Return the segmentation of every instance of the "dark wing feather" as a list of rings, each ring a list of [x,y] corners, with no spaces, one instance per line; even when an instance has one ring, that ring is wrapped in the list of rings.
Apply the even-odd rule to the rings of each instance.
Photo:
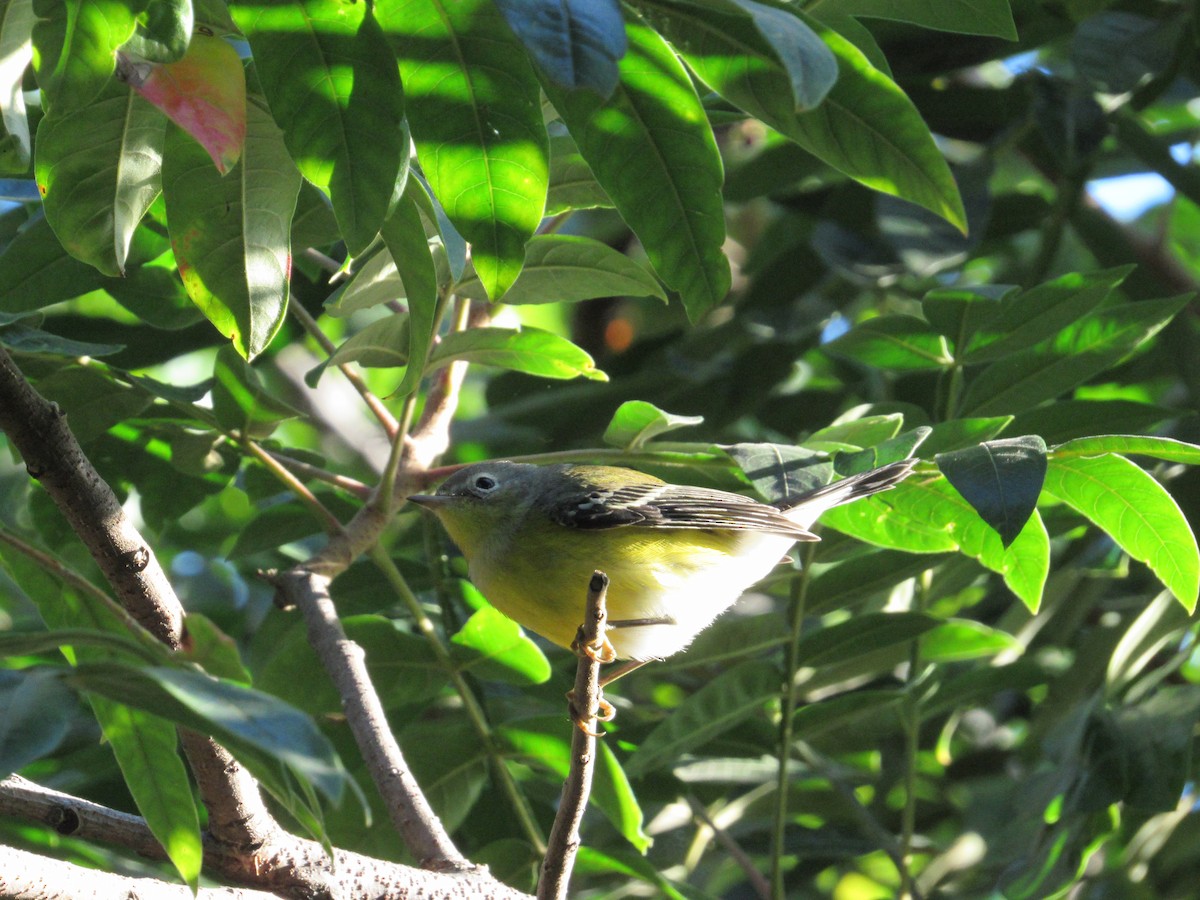
[[[653,482],[627,484],[615,490],[596,489],[579,491],[578,497],[556,506],[555,520],[560,524],[581,529],[602,529],[626,526],[672,529],[750,530],[771,532],[802,540],[817,540],[815,536],[786,517],[780,510],[749,498],[718,490]]]

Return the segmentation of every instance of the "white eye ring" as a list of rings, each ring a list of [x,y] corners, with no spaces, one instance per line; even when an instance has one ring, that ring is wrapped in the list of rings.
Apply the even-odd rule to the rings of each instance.
[[[473,487],[477,490],[485,493],[494,490],[498,485],[497,480],[492,476],[485,473],[477,476],[473,482]]]

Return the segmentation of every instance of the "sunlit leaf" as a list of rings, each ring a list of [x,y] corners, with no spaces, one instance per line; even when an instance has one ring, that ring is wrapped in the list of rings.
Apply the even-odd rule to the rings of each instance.
[[[587,237],[567,235],[539,235],[531,239],[527,246],[524,268],[504,298],[504,303],[512,305],[581,301],[590,299],[629,296],[655,296],[665,301],[667,297],[656,279],[640,264],[603,243]],[[456,284],[456,292],[483,300],[486,296],[477,278],[471,277]]]
[[[306,0],[300,3],[231,4],[231,13],[250,43],[258,76],[274,117],[283,132],[284,142],[303,176],[329,194],[337,221],[351,255],[361,254],[380,229],[393,197],[393,189],[408,149],[402,130],[404,107],[398,68],[386,38],[367,3],[347,4],[322,0]]]
[[[376,9],[383,27],[394,43],[404,84],[407,115],[425,176],[455,227],[472,246],[472,260],[491,301],[500,300],[522,269],[525,244],[542,218],[548,181],[548,142],[540,111],[537,81],[519,43],[494,5],[483,0],[407,0]]]
[[[39,17],[33,28],[33,64],[41,90],[45,93],[46,111],[62,115],[87,105],[100,93],[113,75],[116,65],[116,50],[135,33],[136,20],[130,5],[119,0],[33,0],[33,11]]]
[[[1099,456],[1051,457],[1046,479],[1046,491],[1067,503],[1109,534],[1131,557],[1147,564],[1189,612],[1195,609],[1200,588],[1200,551],[1186,519],[1173,499],[1159,483],[1135,464],[1121,456],[1107,453]]]
[[[900,372],[945,369],[951,364],[952,359],[944,337],[936,332],[924,321],[915,317],[896,315],[889,315],[870,319],[856,326],[841,337],[825,346],[826,352],[846,357],[887,370]]]
[[[521,685],[539,684],[549,680],[551,673],[550,665],[544,654],[516,623],[491,607],[484,607],[473,613],[466,623],[451,638],[452,648],[462,667],[481,678]]]
[[[438,367],[459,360],[514,370],[546,378],[567,379],[581,376],[592,380],[605,381],[607,376],[596,368],[591,356],[568,340],[550,332],[530,327],[519,330],[491,327],[449,333],[433,348],[428,365]]]
[[[163,166],[163,189],[172,244],[181,276],[192,300],[244,358],[250,359],[263,351],[282,324],[288,298],[291,265],[290,222],[301,180],[284,147],[279,131],[266,111],[250,101],[244,154],[236,167],[224,178],[207,162],[207,153],[178,128],[169,128]]]
[[[977,416],[1019,412],[1055,397],[1117,364],[1162,328],[1191,301],[1189,296],[1164,300],[1146,301],[1103,307],[1066,327],[1053,337],[1029,349],[1014,353],[991,364],[971,380],[962,401],[960,413]]]
[[[838,62],[838,77],[825,99],[813,110],[796,113],[789,80],[751,24],[740,15],[719,16],[711,11],[696,17],[689,5],[678,0],[642,0],[644,5],[664,12],[663,30],[700,78],[723,97],[780,132],[829,165],[873,189],[898,196],[932,211],[960,229],[967,227],[965,213],[956,184],[924,121],[903,91],[846,39],[800,11],[794,13],[830,47]]]
[[[605,741],[597,741],[596,769],[590,800],[603,812],[613,826],[639,851],[644,852],[650,846],[650,839],[642,830],[643,814],[624,770]],[[497,730],[508,754],[518,761],[537,764],[548,768],[559,778],[566,778],[571,763],[570,742],[570,726],[565,728],[561,716],[519,720],[503,725]]]
[[[548,84],[546,90],[595,176],[627,224],[641,240],[652,265],[665,283],[679,294],[692,321],[723,300],[730,287],[729,264],[721,249],[726,234],[720,196],[722,165],[708,119],[686,71],[662,39],[639,21],[627,24],[630,46],[620,65],[620,82],[606,102],[588,92],[567,93]]]
[[[624,403],[615,412],[604,433],[603,439],[608,445],[635,450],[657,436],[679,428],[700,425],[704,418],[695,416],[679,416],[668,413],[644,401],[631,400]]]
[[[47,115],[38,126],[36,174],[47,218],[61,242],[72,255],[111,276],[123,274],[134,230],[161,190],[160,171],[166,124],[159,113],[125,86],[113,80],[90,105],[64,113]],[[88,134],[87,143],[79,140],[80,133]]]

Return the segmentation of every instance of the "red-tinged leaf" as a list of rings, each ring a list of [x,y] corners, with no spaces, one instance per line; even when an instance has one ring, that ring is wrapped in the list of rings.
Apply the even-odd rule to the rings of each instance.
[[[245,74],[236,50],[223,39],[201,33],[193,35],[187,54],[177,62],[151,67],[147,76],[126,72],[134,89],[161,110],[206,149],[221,175],[228,173],[241,156],[246,130],[246,97]]]

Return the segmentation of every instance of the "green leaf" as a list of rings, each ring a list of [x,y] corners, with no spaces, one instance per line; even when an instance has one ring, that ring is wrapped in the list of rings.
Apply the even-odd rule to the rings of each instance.
[[[223,428],[257,439],[268,437],[281,422],[300,415],[298,411],[276,397],[264,387],[254,369],[230,347],[222,347],[215,359],[212,403],[215,416]]]
[[[1134,463],[1118,455],[1108,453],[1098,456],[1050,457],[1045,490],[1071,506],[1107,533],[1133,558],[1147,564],[1190,614],[1195,609],[1200,588],[1200,549],[1186,519],[1175,502],[1162,486]]]
[[[355,615],[341,620],[347,636],[363,649],[372,681],[385,708],[424,703],[438,696],[448,684],[449,675],[434,656],[427,640],[400,629],[394,621],[378,615]],[[312,674],[321,671],[320,664],[308,641],[302,622],[285,633],[267,664],[258,672],[255,686],[313,715],[323,715],[340,712],[341,702],[330,680],[323,674],[319,676]]]
[[[1121,304],[1102,308],[1082,318],[1042,343],[992,363],[971,380],[961,403],[960,415],[991,415],[1020,412],[1059,395],[1119,363],[1167,324],[1192,299],[1189,295],[1177,298]]]
[[[559,778],[567,778],[571,759],[571,730],[562,716],[547,716],[506,723],[497,729],[497,734],[506,746],[506,753],[520,762],[535,762],[547,768]],[[640,852],[646,852],[652,840],[642,831],[643,814],[623,769],[606,742],[596,742],[597,752],[593,789],[590,799],[605,815],[613,826]]]
[[[438,326],[438,276],[420,213],[421,203],[429,200],[424,188],[416,178],[410,178],[400,199],[383,225],[382,236],[405,289],[408,309],[408,343],[407,366],[403,379],[393,394],[407,395],[415,390],[424,374],[429,350]]]
[[[825,627],[803,637],[797,647],[797,659],[801,665],[814,668],[847,661],[855,656],[871,653],[884,648],[909,642],[942,625],[941,620],[921,613],[897,612],[893,613],[868,613],[856,616],[846,621]]]
[[[981,327],[994,318],[1004,298],[1017,292],[1017,287],[1008,285],[964,285],[930,290],[924,296],[921,304],[922,312],[930,324],[948,339],[958,355],[969,345],[971,339]]]
[[[158,111],[125,86],[114,80],[90,105],[66,113],[48,115],[39,123],[35,172],[48,220],[71,255],[111,276],[123,274],[134,230],[160,191],[159,178],[166,122]],[[80,133],[89,135],[86,143],[79,140]]]
[[[568,133],[552,135],[550,139],[550,160],[549,183],[545,215],[556,216],[569,211],[613,206],[613,202],[597,181],[574,141]]]
[[[1200,466],[1200,446],[1169,438],[1156,436],[1107,434],[1074,439],[1053,447],[1052,458],[1063,459],[1078,456],[1094,456],[1109,453],[1146,456],[1162,460]]]
[[[450,333],[434,348],[429,360],[430,368],[439,367],[459,359],[479,364],[499,367],[547,378],[568,379],[582,376],[591,380],[606,381],[608,376],[596,368],[591,356],[571,342],[552,333],[531,327],[519,330],[485,327]]]
[[[747,479],[761,495],[769,500],[782,500],[823,486],[831,481],[834,473],[832,464],[825,453],[801,447],[768,443],[742,443],[721,447],[742,471]]]
[[[545,88],[596,178],[631,229],[639,237],[655,270],[667,285],[678,293],[692,322],[726,298],[731,280],[728,261],[721,250],[725,237],[724,214],[721,201],[722,165],[711,127],[688,74],[669,47],[655,32],[639,21],[628,22],[629,49],[620,63],[620,82],[611,97],[604,101],[586,91],[567,93],[547,83]]]
[[[504,297],[505,304],[514,305],[580,301],[599,298],[652,296],[666,301],[667,297],[656,279],[640,264],[622,253],[595,239],[570,235],[540,235],[532,238],[527,245],[524,269]],[[471,276],[455,285],[456,293],[477,299],[486,299],[477,277]]]
[[[750,660],[721,673],[688,697],[649,733],[626,764],[625,769],[630,777],[639,778],[676,761],[684,754],[697,748],[734,727],[747,718],[758,713],[778,695],[782,676],[776,666],[762,660]]]
[[[485,607],[475,611],[460,630],[451,637],[453,654],[462,668],[483,679],[518,685],[544,684],[551,676],[550,663],[535,643],[525,635],[518,624],[491,607]]]
[[[851,359],[889,371],[902,372],[927,370],[934,371],[948,368],[953,361],[945,338],[936,332],[924,321],[916,317],[903,315],[888,315],[874,318],[855,326],[846,334],[823,346],[826,352]]]
[[[676,429],[702,424],[704,417],[675,415],[664,411],[645,401],[630,400],[623,403],[614,414],[603,435],[603,440],[608,445],[631,450],[639,449],[655,437]]]
[[[1015,41],[1018,35],[1008,0],[940,0],[935,4],[917,3],[898,3],[893,0],[817,0],[805,9],[814,15],[823,15],[831,11],[855,17],[888,19],[937,30],[965,34],[989,36]]]
[[[116,66],[116,50],[134,34],[136,23],[130,4],[116,0],[34,0],[33,11],[39,17],[32,31],[34,52],[33,59],[39,86],[44,93],[47,112],[62,115],[88,105],[101,91],[112,77]]]
[[[1011,544],[1035,510],[1043,486],[1047,463],[1045,442],[1038,436],[1026,436],[986,442],[977,446],[938,455],[935,462],[950,483],[958,492],[1000,536],[1005,547]]]
[[[1054,403],[1023,412],[1013,418],[1008,430],[1021,434],[1040,434],[1048,443],[1093,435],[1100,422],[1106,430],[1127,434],[1150,429],[1159,422],[1180,417],[1181,410],[1130,400],[1106,400],[1060,399]]]
[[[818,445],[827,443],[852,445],[859,448],[873,447],[897,436],[903,426],[904,418],[903,414],[895,413],[872,415],[861,415],[862,409],[858,408],[849,412],[830,425],[815,431],[805,441],[805,445]]]
[[[385,36],[367,4],[347,4],[330,0],[306,0],[297,3],[231,4],[230,13],[250,43],[257,73],[274,118],[282,130],[284,142],[303,176],[329,194],[337,221],[351,256],[362,253],[382,227],[408,147],[402,132],[404,107],[398,68]]]
[[[996,305],[994,315],[974,331],[969,342],[959,347],[958,354],[961,361],[968,363],[986,362],[1003,358],[1052,337],[1095,309],[1122,283],[1132,270],[1129,266],[1097,272],[1087,273],[1070,273],[1026,291],[1007,294]]]
[[[0,124],[0,172],[22,174],[27,171],[31,156],[31,138],[23,91],[24,74],[32,58],[32,43],[30,39],[35,19],[31,0],[10,0],[0,11]]]
[[[67,735],[77,704],[70,691],[48,670],[35,669],[24,672],[0,672],[0,779],[52,753]]]
[[[252,684],[252,677],[242,662],[237,643],[233,638],[221,631],[211,619],[198,612],[189,612],[186,617],[183,646],[183,655],[211,675],[245,685]]]
[[[504,15],[507,22],[541,70],[556,84],[567,90],[587,88],[606,98],[611,93],[618,79],[617,62],[626,51],[626,40],[618,5],[587,0],[562,0],[530,3],[526,0],[497,0],[496,5]]]
[[[327,362],[318,367],[317,372],[323,371],[328,366],[354,362],[365,367],[387,368],[403,366],[408,363],[409,335],[409,317],[402,313],[393,313],[374,321],[345,341]]]
[[[176,729],[171,723],[147,711],[134,709],[103,697],[93,696],[90,700],[106,740],[111,746],[125,781],[144,820],[185,882],[195,890],[199,879],[203,854],[198,812],[187,772],[179,755]]]
[[[191,0],[162,0],[149,4],[139,16],[135,33],[121,49],[142,59],[163,63],[173,62],[181,58],[186,52],[194,27],[194,16]]]
[[[355,270],[344,287],[330,296],[325,303],[325,312],[336,318],[345,318],[356,312],[388,302],[403,301],[405,294],[405,289],[390,253],[379,252],[359,260]]]
[[[971,620],[954,619],[940,624],[921,638],[921,660],[929,662],[956,662],[992,656],[1006,652],[1021,652],[1024,644],[1008,633]]]
[[[199,875],[202,853],[198,814],[187,773],[178,754],[175,728],[152,711],[127,708],[120,697],[112,700],[90,696],[91,706],[141,815],[187,884],[194,886]],[[9,571],[31,596],[43,598],[38,608],[51,630],[38,635],[12,636],[51,642],[63,648],[68,660],[94,665],[125,665],[124,660],[152,661],[167,666],[177,664],[165,646],[132,622],[124,611],[113,602],[87,592],[80,593],[64,582],[56,592],[46,588],[56,582],[27,559],[14,560],[10,552],[4,553]]]
[[[521,272],[525,242],[532,236],[543,214],[548,183],[548,141],[542,119],[537,80],[522,49],[494,4],[480,0],[407,0],[376,10],[398,56],[405,90],[407,115],[425,176],[455,227],[472,246],[472,259],[490,300],[499,301]]]
[[[873,189],[916,203],[965,231],[967,221],[958,188],[925,123],[909,99],[891,79],[870,64],[862,52],[832,30],[798,10],[796,16],[820,36],[837,58],[839,72],[832,88],[818,108],[797,114],[794,109],[789,80],[752,26],[743,17],[706,11],[699,17],[689,5],[675,0],[643,0],[642,5],[663,13],[662,29],[699,77],[724,98],[774,128],[835,169]]]
[[[39,353],[66,356],[91,356],[100,357],[117,353],[124,349],[123,345],[101,344],[71,340],[42,330],[16,323],[0,331],[0,342],[7,348],[25,353],[35,354]]]
[[[70,686],[157,714],[182,726],[212,735],[244,763],[255,777],[282,802],[293,796],[295,777],[308,782],[336,805],[345,785],[345,774],[331,746],[310,719],[275,697],[194,671],[162,667],[136,668],[116,663],[85,663],[63,678]]]
[[[1049,538],[1040,517],[1034,513],[1012,543],[1005,549],[997,532],[943,479],[928,480],[917,476],[907,479],[890,492],[829,510],[821,518],[822,523],[860,539],[886,547],[920,553],[959,550],[1002,576],[1008,586],[1030,609],[1037,610],[1049,568]]]
[[[1188,626],[1189,614],[1174,599],[1170,591],[1163,590],[1135,618],[1112,651],[1105,672],[1107,692],[1110,697],[1117,697],[1139,677],[1158,658],[1160,653],[1179,642],[1182,633]]]
[[[183,281],[194,303],[246,360],[262,353],[282,324],[288,299],[291,261],[290,224],[301,180],[285,148],[278,127],[253,98],[248,98],[246,143],[239,163],[223,178],[211,164],[207,152],[177,126],[168,127],[162,178],[172,245]]]
[[[788,76],[794,101],[794,109],[798,112],[818,106],[838,78],[838,63],[832,52],[816,32],[790,10],[781,9],[751,0],[727,0],[727,5],[739,9],[749,16],[760,36],[769,44],[774,55]]]
[[[8,245],[0,257],[0,324],[61,301],[79,296],[102,286],[104,280],[96,269],[70,256],[55,235],[45,217],[39,216],[27,224]]]
[[[795,733],[802,740],[812,740],[833,729],[855,731],[866,716],[877,722],[895,721],[899,725],[900,705],[905,695],[899,690],[863,690],[837,696],[803,706],[797,710],[793,720]]]

